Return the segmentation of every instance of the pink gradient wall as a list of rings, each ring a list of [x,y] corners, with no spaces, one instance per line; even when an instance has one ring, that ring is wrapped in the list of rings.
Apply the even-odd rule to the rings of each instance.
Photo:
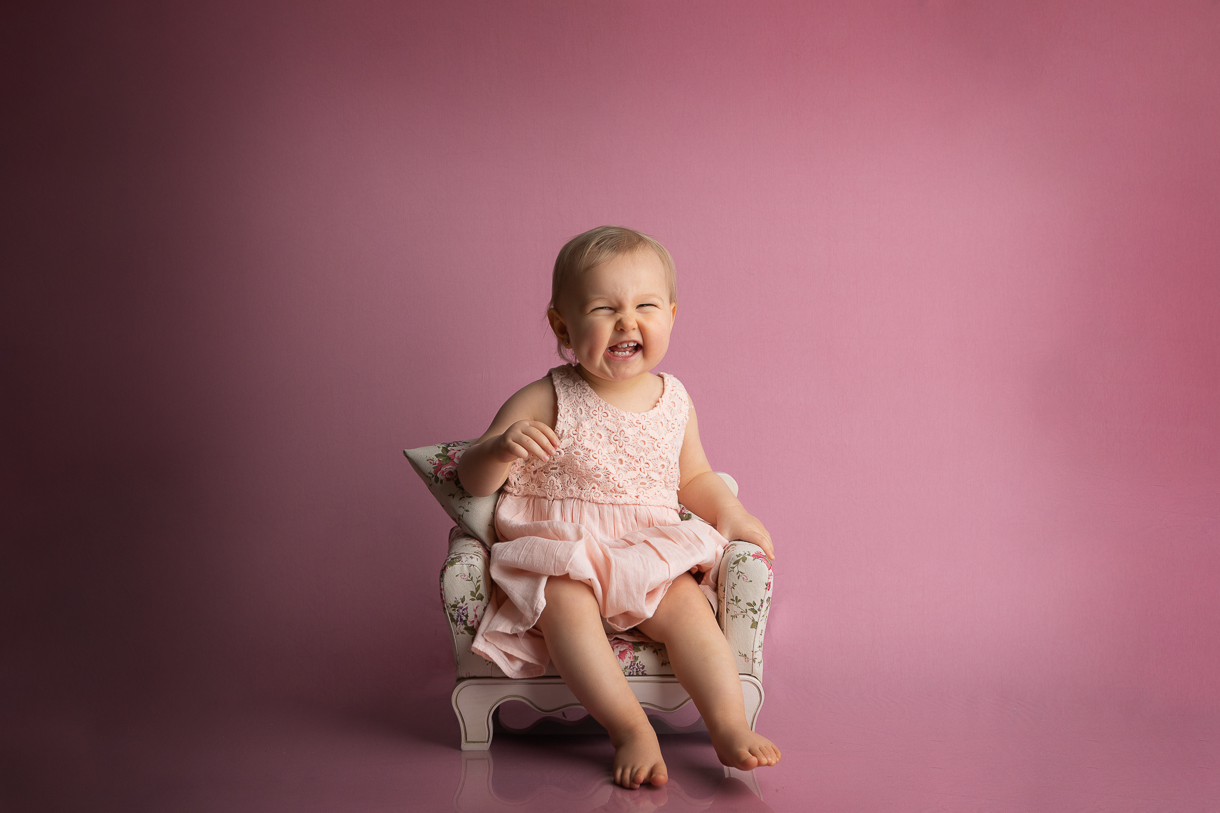
[[[1220,692],[1220,121],[1220,8],[1214,3],[973,3],[948,1],[864,4],[615,2],[118,5],[36,13],[9,28],[5,76],[17,117],[9,120],[3,246],[4,466],[7,650],[1,679],[69,714],[124,715],[128,708],[256,698],[375,706],[412,685],[444,690],[451,662],[435,584],[449,524],[402,458],[399,449],[480,434],[506,396],[556,363],[543,317],[554,253],[574,233],[610,221],[662,238],[679,265],[680,309],[667,368],[693,393],[712,465],[732,473],[778,542],[777,592],[767,639],[768,715],[830,698],[918,691],[1101,698],[1214,711]]]

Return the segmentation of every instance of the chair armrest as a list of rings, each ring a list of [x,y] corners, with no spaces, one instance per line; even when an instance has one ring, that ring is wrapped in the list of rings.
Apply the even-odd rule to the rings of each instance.
[[[449,552],[440,574],[441,597],[453,642],[457,678],[503,676],[502,672],[488,661],[471,651],[471,646],[479,624],[485,613],[490,600],[489,551],[483,543],[456,526],[449,533]]]
[[[718,620],[736,658],[739,673],[752,675],[761,680],[763,671],[763,643],[773,586],[773,567],[759,546],[743,541],[732,541],[724,550],[717,580],[718,604]]]

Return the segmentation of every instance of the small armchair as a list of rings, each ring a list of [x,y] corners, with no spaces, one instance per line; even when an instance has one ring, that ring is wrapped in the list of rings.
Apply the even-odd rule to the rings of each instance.
[[[468,441],[407,451],[408,458],[456,523],[449,533],[449,550],[440,574],[441,598],[453,642],[457,682],[450,698],[461,728],[461,750],[486,750],[491,745],[493,712],[506,700],[518,700],[546,715],[580,705],[551,664],[542,677],[509,679],[497,666],[471,651],[474,636],[490,602],[489,545],[495,541],[489,518],[498,494],[485,498],[471,498],[456,482],[456,461]],[[764,699],[762,684],[764,636],[773,586],[773,566],[758,546],[742,541],[731,541],[717,566],[718,621],[736,658],[749,725],[753,728]],[[675,677],[663,644],[651,641],[627,641],[615,638],[610,641],[625,676],[642,707],[673,713],[691,701]],[[737,485],[729,475],[721,474],[736,495]],[[683,521],[702,522],[698,518],[683,512]]]

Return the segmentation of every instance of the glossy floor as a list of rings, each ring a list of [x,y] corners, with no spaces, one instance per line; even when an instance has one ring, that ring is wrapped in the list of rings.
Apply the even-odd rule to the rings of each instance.
[[[237,811],[551,811],[902,811],[1220,811],[1220,716],[1109,703],[1026,702],[997,698],[842,698],[803,708],[765,707],[760,729],[781,743],[785,756],[780,765],[748,774],[724,770],[717,762],[705,733],[672,734],[661,738],[672,780],[665,787],[628,791],[612,786],[607,775],[612,751],[604,736],[574,735],[516,736],[500,732],[487,753],[461,753],[447,696],[435,695],[389,712],[299,708],[214,716],[189,722],[163,720],[109,730],[81,730],[65,719],[57,728],[44,721],[9,763],[17,768],[0,786],[15,810]]]

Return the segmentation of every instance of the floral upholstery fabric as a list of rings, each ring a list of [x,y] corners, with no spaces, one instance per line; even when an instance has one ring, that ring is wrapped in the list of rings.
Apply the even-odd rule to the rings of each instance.
[[[457,477],[457,463],[463,453],[473,444],[473,440],[455,441],[409,450],[404,450],[404,454],[448,516],[456,522],[466,533],[488,545],[495,543],[494,514],[499,492],[485,497],[474,497],[463,488]]]
[[[479,677],[503,677],[502,670],[471,651],[470,645],[489,603],[488,563],[489,559],[488,547],[456,525],[449,533],[449,552],[440,575],[441,596],[453,641],[458,678]]]
[[[721,577],[718,587],[718,621],[724,631],[737,661],[739,674],[749,674],[761,680],[763,672],[762,649],[765,629],[770,607],[773,584],[773,565],[759,546],[742,541],[730,542],[723,555]]]
[[[772,565],[757,546],[736,540],[728,545],[722,558],[719,576],[719,620],[736,658],[739,673],[762,677],[762,647],[773,582]],[[471,651],[471,643],[489,603],[488,547],[458,526],[450,531],[449,552],[440,575],[441,596],[454,645],[457,678],[484,677],[506,677],[498,667]],[[664,645],[647,639],[639,633],[629,631],[611,639],[611,644],[625,676],[673,675]],[[554,664],[549,664],[545,675],[556,675]]]

